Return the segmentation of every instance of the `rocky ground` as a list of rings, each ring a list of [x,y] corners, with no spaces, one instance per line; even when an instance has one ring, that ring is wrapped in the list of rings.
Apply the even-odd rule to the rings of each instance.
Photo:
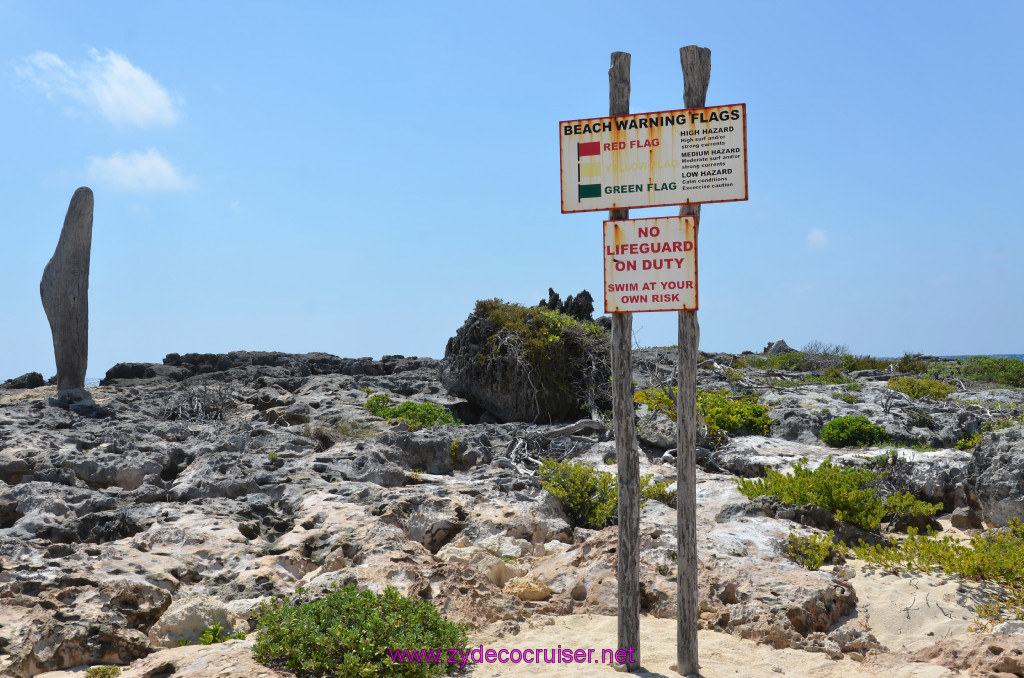
[[[474,638],[514,645],[517,635],[566,618],[585,628],[616,612],[615,529],[574,529],[533,473],[543,458],[578,459],[613,472],[614,444],[607,423],[591,420],[554,424],[502,423],[446,390],[438,380],[439,361],[425,358],[342,359],[327,354],[235,353],[224,355],[169,355],[162,365],[117,365],[91,393],[96,406],[80,412],[50,406],[56,388],[28,378],[0,390],[0,674],[21,677],[100,664],[133,665],[125,676],[278,675],[251,662],[251,640],[181,648],[213,623],[249,633],[258,603],[301,586],[314,595],[336,583],[381,590],[386,584],[429,599],[449,618],[473,625]],[[745,499],[735,488],[735,478],[788,467],[803,456],[816,463],[830,455],[856,465],[897,448],[894,478],[919,497],[945,505],[941,523],[957,532],[1002,525],[1024,513],[1024,426],[990,432],[973,452],[952,445],[994,419],[1022,411],[1024,394],[1013,389],[964,387],[945,401],[913,400],[886,389],[887,372],[854,372],[857,389],[802,382],[799,374],[728,368],[731,356],[709,355],[701,365],[699,388],[757,392],[775,422],[770,436],[740,436],[698,454],[698,544],[702,629],[799,658],[775,662],[793,675],[827,675],[811,668],[827,658],[849,674],[942,675],[941,671],[1024,675],[1019,659],[1024,637],[968,632],[973,589],[949,580],[912,580],[935,591],[924,611],[903,578],[870,572],[855,561],[810,572],[782,555],[789,530],[846,529],[819,511]],[[675,612],[675,509],[650,500],[641,518],[641,606],[646,624],[669,623]],[[902,439],[939,447],[929,452],[895,446],[839,452],[823,446],[818,432],[830,417],[862,413]],[[362,407],[371,392],[445,405],[467,423],[413,431],[372,416]],[[641,472],[674,481],[674,422],[638,407]],[[651,349],[636,354],[637,383],[672,376],[675,351]]]

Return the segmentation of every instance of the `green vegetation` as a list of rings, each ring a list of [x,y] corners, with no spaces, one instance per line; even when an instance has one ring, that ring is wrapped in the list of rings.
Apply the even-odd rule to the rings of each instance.
[[[772,421],[768,415],[769,408],[758,403],[756,394],[742,395],[735,395],[724,389],[716,391],[697,391],[697,407],[705,422],[709,442],[716,445],[725,441],[725,432],[735,434],[746,434],[769,435]],[[678,391],[673,387],[670,395],[667,388],[654,388],[638,391],[634,396],[634,401],[646,404],[654,411],[662,413],[674,420],[677,416],[676,402]]]
[[[922,359],[922,354],[918,353],[912,353],[906,352],[896,363],[896,370],[902,373],[919,374],[925,372],[929,366],[928,362]]]
[[[390,421],[402,421],[406,423],[410,430],[447,424],[462,424],[453,418],[450,412],[444,407],[431,402],[417,403],[406,401],[392,407],[390,397],[385,393],[379,393],[371,396],[367,399],[364,407],[374,415]]]
[[[838,551],[835,547],[834,540],[834,533],[830,530],[827,535],[811,534],[806,536],[791,531],[788,537],[787,548],[787,555],[797,563],[813,571],[819,570],[822,565],[831,554]]]
[[[845,416],[833,419],[825,424],[822,428],[820,434],[822,441],[833,447],[840,447],[863,446],[879,444],[888,440],[888,435],[885,429],[870,422],[865,416]]]
[[[964,378],[974,381],[989,382],[1019,388],[1024,388],[1024,362],[1018,359],[982,356],[973,356],[958,360],[960,372]]]
[[[121,674],[121,667],[112,665],[106,665],[104,666],[98,666],[90,667],[86,672],[86,676],[89,678],[115,678]]]
[[[898,391],[916,399],[926,396],[936,400],[943,400],[955,390],[955,386],[928,378],[894,377],[888,380],[888,388]]]
[[[814,383],[828,385],[833,385],[846,384],[852,381],[843,375],[839,368],[828,368],[820,375],[810,375],[803,378],[803,383]]]
[[[811,369],[807,358],[803,352],[796,351],[789,353],[784,353],[773,355],[751,356],[745,357],[746,364],[753,368],[777,370],[804,371]]]
[[[268,455],[268,460],[270,463],[274,463],[278,461],[279,457],[278,453],[273,452],[269,452]]]
[[[197,642],[201,645],[209,645],[223,642],[230,639],[245,639],[245,633],[241,631],[231,635],[226,634],[221,624],[217,623],[213,623],[203,631]],[[186,646],[192,643],[187,640],[183,639],[178,641],[178,646]]]
[[[466,627],[447,620],[427,600],[404,597],[390,585],[381,595],[347,586],[335,589],[322,598],[306,603],[296,604],[283,597],[260,605],[257,618],[259,631],[253,651],[256,660],[271,667],[292,671],[301,676],[356,676],[368,678],[382,676],[431,676],[443,674],[450,665],[444,663],[416,662],[392,663],[388,649],[411,648],[464,648],[467,644]]]
[[[856,556],[887,571],[914,570],[925,572],[936,570],[965,579],[991,582],[999,586],[998,590],[989,591],[989,601],[975,609],[985,628],[1007,619],[1024,619],[1024,528],[1016,518],[1007,527],[988,531],[972,537],[967,544],[948,536],[938,538],[933,535],[922,536],[913,532],[901,542],[892,536],[888,545],[870,546],[862,544],[854,549]]]
[[[610,472],[597,470],[582,462],[545,459],[537,471],[542,487],[562,502],[571,526],[593,529],[603,529],[617,513],[618,496],[616,476]],[[640,477],[640,507],[644,506],[647,500],[652,499],[674,506],[677,492],[668,489],[669,482],[652,483],[652,475],[645,475]]]
[[[979,432],[959,439],[955,445],[957,449],[966,450],[973,448],[982,442],[982,436]]]
[[[838,392],[834,392],[831,396],[835,399],[840,400],[849,404],[853,404],[860,401],[857,397],[851,394]]]
[[[817,505],[831,512],[836,518],[870,530],[877,529],[884,517],[898,515],[932,515],[941,509],[941,504],[931,504],[917,500],[908,493],[896,493],[882,500],[877,496],[877,489],[868,485],[881,476],[870,469],[835,466],[829,457],[814,470],[807,469],[807,459],[801,459],[793,468],[792,474],[783,474],[768,468],[766,479],[737,479],[738,490],[750,499],[765,495],[775,496],[785,503],[795,505]]]
[[[857,370],[886,370],[891,362],[890,360],[875,357],[868,355],[855,356],[849,354],[842,356],[841,363],[841,367],[843,371],[848,373]]]
[[[531,389],[549,402],[597,406],[607,398],[610,371],[607,333],[598,323],[545,307],[525,307],[495,299],[477,301],[474,313],[492,325],[497,331],[488,338],[486,348],[476,357],[480,366],[484,367],[493,356],[512,359],[525,388]]]

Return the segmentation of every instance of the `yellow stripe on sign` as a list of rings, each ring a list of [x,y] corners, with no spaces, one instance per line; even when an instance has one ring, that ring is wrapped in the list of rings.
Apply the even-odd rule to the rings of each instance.
[[[580,178],[589,177],[597,177],[601,176],[601,163],[581,163],[579,167],[580,171]]]

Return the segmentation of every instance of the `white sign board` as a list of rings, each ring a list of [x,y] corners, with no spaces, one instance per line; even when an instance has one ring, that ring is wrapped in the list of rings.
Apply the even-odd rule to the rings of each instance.
[[[561,154],[561,196],[563,213],[743,200],[747,198],[746,139],[745,103],[731,105],[559,122]]]
[[[695,219],[691,216],[626,220],[604,221],[605,313],[633,312],[697,310],[697,260]]]

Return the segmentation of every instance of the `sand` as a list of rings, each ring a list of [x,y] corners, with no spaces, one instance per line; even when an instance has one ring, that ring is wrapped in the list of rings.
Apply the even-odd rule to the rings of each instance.
[[[921,574],[887,574],[866,568],[862,562],[854,560],[849,563],[855,573],[852,583],[860,599],[857,612],[840,622],[869,630],[891,652],[873,653],[862,661],[846,658],[835,661],[822,653],[791,649],[776,649],[721,632],[701,631],[698,638],[701,675],[707,678],[783,676],[808,676],[834,678],[850,678],[858,676],[901,676],[926,678],[959,675],[937,665],[909,662],[907,654],[944,638],[962,636],[974,621],[973,606],[981,599],[977,589],[948,578]],[[594,658],[599,661],[601,649],[616,647],[617,621],[614,616],[578,615],[567,617],[541,617],[524,622],[519,633],[501,638],[478,636],[471,639],[473,648],[483,644],[485,649],[548,648],[595,649]],[[647,678],[679,676],[675,671],[676,620],[641,617],[641,671],[632,674]],[[611,676],[619,674],[614,666],[598,663],[581,664],[503,663],[477,663],[471,675],[480,678],[541,678],[547,676]]]

